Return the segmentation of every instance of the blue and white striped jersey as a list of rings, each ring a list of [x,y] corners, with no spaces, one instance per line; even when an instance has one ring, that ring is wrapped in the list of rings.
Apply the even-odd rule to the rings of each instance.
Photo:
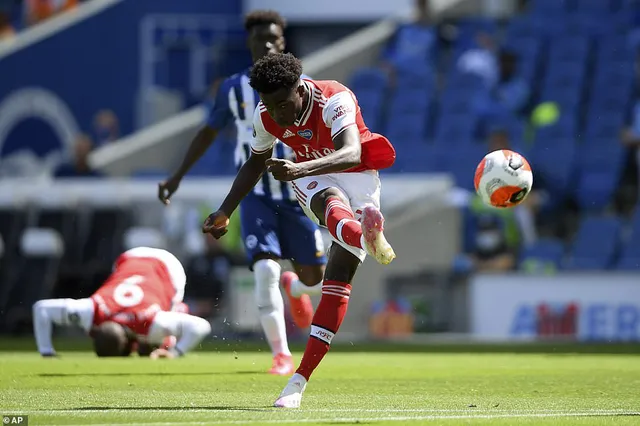
[[[249,84],[249,69],[223,80],[219,88],[213,105],[206,122],[211,128],[222,129],[234,120],[237,131],[237,143],[235,151],[235,162],[238,169],[247,160],[251,152],[251,141],[253,137],[253,119],[254,111],[260,100],[258,94]],[[281,200],[290,200],[297,203],[295,196],[290,183],[275,180],[270,173],[265,173],[254,189],[253,193],[276,201]],[[278,140],[274,147],[273,157],[294,160],[295,156],[292,149]]]

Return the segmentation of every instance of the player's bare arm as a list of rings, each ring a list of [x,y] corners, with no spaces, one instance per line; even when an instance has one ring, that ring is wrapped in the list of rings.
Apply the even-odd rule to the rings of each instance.
[[[268,171],[272,173],[275,179],[283,181],[289,181],[308,176],[313,176],[341,172],[352,168],[360,164],[361,150],[360,135],[356,126],[350,126],[333,138],[333,142],[336,150],[325,157],[301,163],[294,163],[288,160],[278,159],[272,158],[267,160]]]
[[[200,159],[209,148],[218,135],[219,130],[206,125],[199,131],[193,139],[187,151],[181,164],[171,177],[158,185],[158,198],[167,206],[170,202],[170,198],[177,190],[182,179],[196,162]]]
[[[246,197],[262,176],[266,168],[266,161],[271,158],[273,149],[271,148],[263,152],[253,152],[249,158],[240,169],[236,177],[228,194],[218,210],[210,215],[205,221],[202,229],[203,233],[209,233],[216,238],[219,238],[226,234],[229,218],[237,208],[242,199]]]

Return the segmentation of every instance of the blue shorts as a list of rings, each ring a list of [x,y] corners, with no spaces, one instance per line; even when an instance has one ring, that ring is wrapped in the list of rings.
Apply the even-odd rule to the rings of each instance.
[[[293,201],[274,201],[266,198],[250,194],[240,203],[241,230],[246,253],[249,260],[252,264],[255,257],[260,254],[271,254],[281,259],[290,259],[301,265],[318,265],[326,263],[325,251],[321,232],[318,226],[308,218],[297,202]]]

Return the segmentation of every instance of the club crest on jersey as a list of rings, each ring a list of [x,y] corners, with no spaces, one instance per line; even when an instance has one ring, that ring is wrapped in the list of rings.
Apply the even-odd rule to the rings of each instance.
[[[312,182],[308,184],[307,188],[308,190],[312,190],[316,188],[318,184],[318,182],[316,181],[312,181]]]
[[[313,132],[311,130],[307,129],[303,130],[300,130],[296,133],[300,136],[310,141],[313,136]]]

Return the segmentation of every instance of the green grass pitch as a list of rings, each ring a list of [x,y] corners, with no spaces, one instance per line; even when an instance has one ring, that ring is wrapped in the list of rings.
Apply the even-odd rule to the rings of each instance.
[[[0,414],[29,414],[29,425],[162,425],[285,424],[501,425],[640,425],[640,357],[632,350],[591,350],[587,347],[578,347],[583,353],[572,353],[576,349],[552,350],[515,349],[508,347],[412,347],[384,346],[357,346],[337,347],[327,356],[309,384],[301,409],[284,411],[270,407],[288,378],[270,376],[264,373],[270,363],[270,355],[252,346],[236,351],[197,351],[182,359],[152,361],[135,357],[108,360],[98,359],[88,352],[60,350],[60,359],[42,359],[34,352],[9,350],[12,343],[2,342],[0,349]],[[299,361],[300,353],[298,346],[294,357]]]

